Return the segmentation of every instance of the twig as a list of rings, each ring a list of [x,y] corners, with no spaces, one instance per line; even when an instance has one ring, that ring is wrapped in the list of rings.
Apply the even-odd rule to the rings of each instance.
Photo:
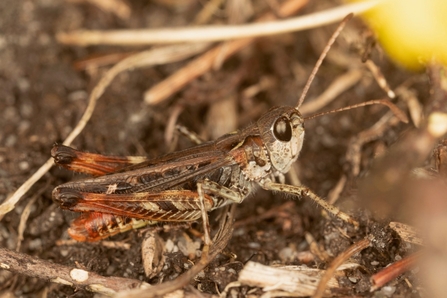
[[[420,259],[422,252],[420,251],[413,254],[386,267],[386,268],[375,274],[370,278],[373,284],[370,290],[372,292],[382,287],[387,283],[392,280],[396,278],[400,275],[411,269],[415,264],[418,259]]]
[[[112,13],[124,20],[128,19],[129,18],[131,14],[131,10],[129,6],[124,2],[120,0],[68,0],[68,1],[76,3],[77,2],[88,2],[96,6],[104,11]]]
[[[330,280],[339,266],[341,265],[352,256],[357,253],[370,246],[371,244],[371,239],[366,238],[359,241],[351,246],[345,251],[333,260],[323,276],[321,278],[317,288],[312,298],[319,298],[323,297],[324,292],[326,288],[327,284]]]
[[[393,98],[396,96],[394,92],[390,87],[385,77],[378,66],[371,60],[368,59],[365,63],[366,65],[373,75],[380,88],[381,88],[386,92],[388,97]]]
[[[169,148],[173,148],[174,133],[175,131],[178,118],[183,111],[184,110],[184,106],[182,103],[178,103],[173,107],[167,122],[164,134],[165,143]]]
[[[51,168],[54,163],[52,158],[50,158],[26,181],[16,190],[16,192],[4,201],[0,206],[0,221],[4,215],[14,209],[16,204],[27,191]]]
[[[361,13],[370,9],[376,5],[378,1],[370,1],[343,5],[338,7],[300,17],[293,18],[281,21],[232,26],[207,26],[194,28],[160,29],[120,30],[106,31],[80,31],[68,33],[59,33],[57,36],[58,41],[62,43],[82,46],[103,44],[114,45],[129,45],[133,46],[138,45],[161,44],[187,42],[191,43],[202,42],[207,42],[266,36],[314,28],[340,21],[349,13]],[[288,2],[301,2],[293,0]]]
[[[96,243],[92,242],[88,244],[91,245],[95,245],[102,246],[108,248],[114,249],[129,250],[131,247],[129,243],[126,243],[122,241],[111,241],[103,240],[101,241]],[[81,242],[71,239],[67,239],[69,240],[57,240],[56,243],[57,246],[66,246],[79,245]]]
[[[344,174],[342,174],[337,183],[329,192],[327,197],[327,201],[331,204],[334,205],[336,201],[337,201],[345,186],[347,181],[347,176]]]
[[[404,85],[402,85],[397,88],[396,89],[396,93],[406,104],[407,105],[410,116],[411,119],[416,128],[420,127],[423,121],[423,109],[422,105],[418,99],[416,92],[410,89]]]
[[[191,81],[207,72],[213,68],[217,60],[222,61],[239,51],[250,44],[256,39],[252,38],[247,38],[226,43],[213,48],[192,61],[164,80],[145,92],[144,97],[145,103],[151,105],[157,104],[166,99]],[[281,14],[287,16],[292,15],[302,8],[303,4],[301,1],[288,1],[283,4],[281,8]],[[258,22],[270,20],[274,19],[275,17],[272,13],[268,13],[257,19]]]
[[[350,165],[351,169],[351,173],[353,177],[357,177],[360,173],[361,151],[363,145],[367,143],[377,139],[383,135],[390,128],[399,124],[399,120],[395,117],[393,117],[392,113],[388,112],[371,127],[363,131],[362,131],[350,140],[346,154],[346,160]]]
[[[121,290],[129,289],[139,287],[146,284],[138,280],[116,277],[104,277],[92,272],[60,265],[34,257],[2,248],[0,248],[0,268],[16,273],[25,275],[31,277],[47,280],[51,282],[67,285],[78,288],[82,288],[94,292],[109,295]]]
[[[131,51],[127,52],[121,52],[117,53],[105,54],[99,56],[89,57],[82,59],[77,60],[73,63],[73,67],[77,70],[89,70],[98,68],[104,66],[111,66],[128,57],[137,53],[136,51]]]
[[[90,95],[88,104],[84,113],[76,126],[63,143],[68,146],[80,133],[84,128],[92,115],[99,97],[103,94],[105,89],[118,74],[127,70],[142,67],[179,61],[187,58],[204,50],[208,44],[192,44],[190,45],[180,45],[168,46],[138,53],[123,60],[110,69],[95,87]],[[3,217],[3,215],[14,209],[15,206],[20,199],[51,167],[54,163],[51,157],[26,181],[22,184],[12,196],[6,199],[0,207],[0,221]]]

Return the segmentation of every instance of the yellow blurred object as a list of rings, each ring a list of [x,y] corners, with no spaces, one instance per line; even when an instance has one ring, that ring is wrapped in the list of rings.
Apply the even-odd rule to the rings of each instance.
[[[447,65],[447,0],[383,0],[375,7],[363,15],[366,21],[375,32],[380,42],[391,58],[400,64],[410,69],[415,70],[421,69],[426,64],[433,61]]]

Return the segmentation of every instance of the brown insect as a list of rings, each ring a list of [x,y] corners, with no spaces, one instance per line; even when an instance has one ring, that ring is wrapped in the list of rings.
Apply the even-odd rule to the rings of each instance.
[[[140,157],[116,157],[82,152],[62,145],[55,145],[51,153],[56,163],[70,170],[91,174],[98,177],[62,184],[54,189],[53,198],[62,208],[82,213],[80,217],[73,221],[69,230],[70,237],[79,241],[96,241],[124,231],[157,222],[188,222],[203,218],[205,227],[205,241],[209,243],[209,237],[207,233],[207,212],[232,203],[240,203],[259,186],[268,190],[284,192],[300,197],[310,197],[332,214],[351,224],[358,224],[353,218],[322,200],[309,189],[303,186],[286,185],[284,176],[298,157],[302,147],[304,135],[304,119],[298,110],[316,71],[341,28],[340,26],[318,61],[301,97],[297,107],[275,107],[262,116],[257,122],[239,131],[224,135],[216,140],[204,143],[191,148],[148,160]],[[404,120],[405,116],[396,106],[385,100],[377,100],[337,110],[344,110],[371,104],[385,104]],[[323,113],[306,118],[312,118],[328,113]]]

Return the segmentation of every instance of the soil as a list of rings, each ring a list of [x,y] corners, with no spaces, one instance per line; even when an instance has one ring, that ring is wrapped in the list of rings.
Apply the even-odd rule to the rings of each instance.
[[[382,249],[371,247],[364,250],[353,259],[361,266],[340,277],[340,289],[333,296],[355,295],[364,297],[388,295],[398,297],[420,297],[418,276],[411,272],[391,281],[387,289],[369,293],[369,276],[418,248],[403,241],[387,227],[388,220],[380,223],[373,219],[374,210],[353,207],[360,177],[365,176],[375,159],[399,139],[413,124],[397,124],[387,129],[378,137],[362,146],[359,177],[353,177],[346,155],[349,142],[361,132],[375,124],[387,111],[385,107],[373,106],[325,116],[307,121],[304,145],[295,169],[300,181],[324,199],[344,174],[348,179],[337,204],[344,210],[351,210],[362,224],[358,231],[340,221],[324,214],[313,201],[270,192],[260,189],[237,207],[235,227],[231,239],[226,248],[191,284],[206,296],[222,292],[229,283],[237,280],[238,274],[248,260],[264,264],[299,265],[304,264],[316,268],[326,268],[331,260],[357,241],[376,231],[384,237]],[[81,29],[94,29],[98,30],[189,26],[203,6],[202,1],[189,1],[176,5],[168,1],[128,1],[132,16],[124,20],[87,2],[46,0],[32,1],[1,0],[0,9],[0,203],[9,196],[48,159],[53,144],[62,142],[81,117],[87,104],[89,93],[111,65],[98,64],[94,59],[110,54],[138,52],[145,47],[97,46],[80,47],[60,44],[55,37],[57,32]],[[194,144],[184,135],[175,134],[176,142],[166,143],[167,119],[180,108],[181,112],[177,122],[208,140],[254,122],[272,106],[294,105],[317,59],[335,26],[328,26],[309,31],[262,38],[223,63],[220,69],[206,73],[160,104],[153,106],[144,105],[143,92],[183,66],[187,61],[126,72],[116,77],[99,101],[91,120],[72,145],[80,150],[111,155],[131,155],[155,157],[170,151],[190,147]],[[93,243],[58,245],[56,241],[69,239],[66,231],[76,214],[69,211],[62,211],[52,200],[52,190],[56,185],[85,177],[54,166],[0,222],[0,247],[16,250],[19,221],[25,207],[36,195],[19,252],[59,264],[92,271],[101,275],[131,278],[155,284],[173,279],[187,270],[197,260],[196,253],[202,243],[202,223],[158,230],[165,245],[172,244],[174,248],[165,252],[165,263],[160,272],[150,278],[145,275],[141,254],[141,244],[144,232],[135,230],[117,235],[107,240],[130,244],[128,249],[112,248]],[[353,19],[319,70],[305,101],[310,101],[325,91],[334,79],[344,74],[351,63],[361,65],[361,57],[368,45],[369,29],[358,19]],[[0,290],[21,297],[93,297],[94,293],[2,270],[0,274]],[[398,86],[406,82],[420,98],[428,98],[430,85],[426,73],[409,73],[389,61],[378,45],[372,45],[371,56],[391,86]],[[321,110],[329,110],[387,96],[369,72],[361,80]],[[299,253],[311,251],[309,236],[328,257],[324,261],[315,256],[308,261],[298,258]],[[263,295],[261,288],[242,286],[232,289],[234,296]],[[223,24],[228,22],[228,12],[220,7],[207,23]],[[255,17],[270,9],[266,4],[272,1],[253,1]],[[244,96],[243,91],[262,82],[270,82],[253,96]],[[217,229],[218,210],[211,213],[212,231]],[[300,15],[323,9],[312,4],[303,9]],[[185,253],[177,247],[186,242],[192,248]]]

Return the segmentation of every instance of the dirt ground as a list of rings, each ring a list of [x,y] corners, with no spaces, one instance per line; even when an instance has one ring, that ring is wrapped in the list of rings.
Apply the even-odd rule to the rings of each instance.
[[[359,134],[375,125],[388,111],[384,106],[372,106],[305,121],[306,134],[302,151],[293,171],[302,183],[325,199],[335,189],[340,189],[336,205],[354,215],[361,225],[358,230],[325,214],[312,200],[259,190],[237,206],[233,234],[225,250],[185,288],[186,293],[197,295],[197,289],[206,297],[221,293],[229,283],[237,281],[239,273],[248,261],[269,265],[302,265],[322,269],[327,268],[331,260],[367,235],[381,235],[382,247],[372,246],[351,258],[358,266],[338,276],[339,285],[330,296],[391,297],[421,297],[423,292],[419,275],[413,270],[391,280],[387,286],[370,293],[371,275],[418,250],[419,246],[406,242],[387,226],[389,222],[412,218],[411,209],[398,209],[400,200],[387,207],[365,204],[360,195],[373,163],[398,141],[415,131],[414,118],[407,124],[387,119],[383,129],[365,137],[365,145],[355,150]],[[125,17],[101,9],[89,2],[46,0],[31,1],[1,0],[0,9],[0,202],[8,197],[49,158],[52,145],[63,141],[82,116],[92,89],[109,68],[120,60],[116,57],[105,63],[101,58],[115,54],[128,55],[147,48],[142,46],[73,46],[59,43],[55,37],[58,32],[85,29],[107,30],[112,29],[154,28],[191,25],[203,7],[203,1],[127,1],[131,16]],[[303,32],[260,38],[224,62],[218,70],[209,71],[160,104],[149,106],[143,102],[144,92],[185,65],[189,60],[129,71],[116,77],[99,101],[92,117],[85,129],[73,142],[73,146],[84,151],[113,155],[142,155],[152,157],[194,145],[186,137],[175,133],[174,142],[166,142],[167,121],[179,114],[177,122],[208,140],[254,122],[272,106],[294,105],[320,53],[336,26],[332,25]],[[52,190],[56,185],[85,177],[53,166],[0,222],[0,247],[15,251],[20,241],[19,252],[58,264],[92,271],[104,276],[123,277],[156,284],[171,280],[188,270],[198,259],[196,255],[203,243],[201,222],[169,229],[160,228],[159,234],[165,246],[165,262],[160,272],[149,278],[145,275],[141,254],[141,243],[145,231],[135,230],[117,235],[107,240],[130,245],[116,248],[94,243],[55,242],[69,239],[66,230],[77,214],[61,210],[52,200]],[[385,93],[361,59],[366,50],[392,88],[404,87],[416,97],[425,116],[433,109],[434,70],[420,73],[407,72],[389,61],[380,46],[370,43],[371,33],[358,18],[349,23],[320,69],[305,101],[310,102],[325,91],[333,81],[356,67],[362,71],[355,84],[318,111],[323,111],[386,97]],[[0,270],[0,292],[11,297],[92,297],[96,295],[84,289],[52,283],[45,279],[16,274]],[[226,24],[233,20],[225,2],[212,14],[206,24]],[[252,1],[253,11],[248,20],[255,19],[264,12],[274,10],[276,1]],[[230,296],[263,295],[262,287],[243,285],[233,287]],[[23,238],[19,240],[18,228],[22,212],[32,199],[33,203]],[[437,143],[434,139],[431,148],[415,166],[432,167],[432,151]],[[310,3],[298,13],[306,14],[336,5],[326,2],[322,8]],[[408,114],[408,98],[400,94],[395,103]],[[217,230],[218,210],[210,214],[212,232]],[[383,162],[372,175],[380,176]],[[359,171],[355,172],[354,157],[358,158]],[[288,176],[288,184],[297,181]]]

